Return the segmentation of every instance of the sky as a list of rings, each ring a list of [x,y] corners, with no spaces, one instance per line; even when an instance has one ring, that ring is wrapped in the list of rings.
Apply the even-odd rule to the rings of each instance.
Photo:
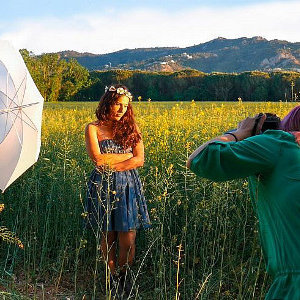
[[[185,47],[199,44],[220,37],[229,39],[243,37],[261,36],[269,40],[276,39],[292,42],[300,42],[300,1],[290,0],[281,1],[267,0],[148,0],[15,0],[0,0],[0,39],[8,40],[18,49],[26,48],[36,54],[69,50],[99,54],[109,53],[128,48],[128,49],[154,47]]]

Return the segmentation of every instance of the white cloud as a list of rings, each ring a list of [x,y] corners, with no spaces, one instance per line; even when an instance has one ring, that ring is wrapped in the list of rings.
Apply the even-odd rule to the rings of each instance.
[[[36,20],[24,20],[15,23],[13,27],[0,34],[0,38],[10,40],[17,48],[26,48],[36,53],[49,52],[54,52],[62,50],[75,50],[81,52],[106,53],[128,48],[167,46],[177,46],[184,47],[205,42],[220,36],[227,38],[262,36],[268,39],[283,39],[293,42],[300,41],[299,33],[300,23],[300,2],[287,1],[239,7],[211,8],[188,9],[176,13],[172,12],[152,10],[135,10],[123,12],[109,11],[100,13],[72,16],[64,19],[54,18],[48,18]]]

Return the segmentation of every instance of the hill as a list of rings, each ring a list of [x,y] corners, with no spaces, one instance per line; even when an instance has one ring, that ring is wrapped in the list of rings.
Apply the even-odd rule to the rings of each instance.
[[[111,53],[105,54],[79,53],[75,51],[67,51],[59,52],[60,56],[66,59],[75,58],[82,65],[90,70],[101,70],[120,69],[156,71],[177,71],[185,69],[195,69],[206,73],[215,72],[240,72],[256,70],[268,71],[281,70],[285,70],[300,71],[300,42],[294,43],[282,40],[268,40],[262,37],[257,36],[250,38],[243,37],[235,39],[218,38],[205,43],[184,48],[172,47],[141,48],[133,49],[126,49]]]

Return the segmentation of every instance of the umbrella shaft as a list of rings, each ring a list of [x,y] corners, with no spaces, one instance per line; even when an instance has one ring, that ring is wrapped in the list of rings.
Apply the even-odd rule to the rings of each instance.
[[[18,106],[10,108],[8,108],[0,109],[0,113],[7,113],[17,110],[22,110],[22,108],[30,107],[30,106],[38,104],[38,102],[34,103],[33,103],[25,105]]]

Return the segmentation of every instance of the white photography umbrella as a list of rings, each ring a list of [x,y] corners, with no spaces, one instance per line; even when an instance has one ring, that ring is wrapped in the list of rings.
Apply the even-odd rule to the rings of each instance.
[[[19,52],[13,48],[9,42],[0,40],[0,188],[2,192],[24,172],[37,161],[40,149],[41,141],[41,126],[43,103],[43,98],[34,83]]]

